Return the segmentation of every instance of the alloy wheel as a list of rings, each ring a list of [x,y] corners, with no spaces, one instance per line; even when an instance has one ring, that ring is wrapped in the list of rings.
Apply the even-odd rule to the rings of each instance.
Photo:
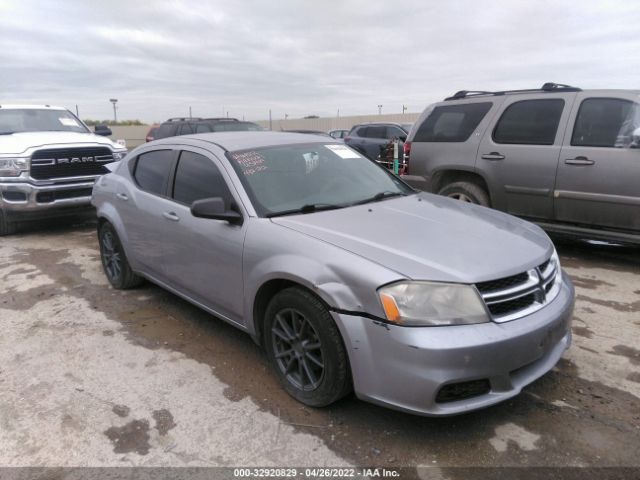
[[[316,331],[304,314],[295,309],[288,308],[279,311],[276,315],[272,325],[271,332],[273,351],[278,368],[288,381],[297,388],[306,391],[315,390],[321,384],[324,374],[324,366],[322,345]]]
[[[120,278],[122,271],[122,258],[116,241],[111,231],[105,231],[102,235],[102,258],[105,270],[111,281],[116,281]]]

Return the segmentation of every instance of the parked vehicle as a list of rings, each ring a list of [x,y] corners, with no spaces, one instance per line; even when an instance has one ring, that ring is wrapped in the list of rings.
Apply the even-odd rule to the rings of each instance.
[[[334,138],[339,139],[344,139],[348,134],[350,130],[346,129],[335,129],[327,132],[328,134]]]
[[[148,142],[155,140],[155,136],[160,126],[159,124],[155,124],[150,127],[150,128],[146,136],[145,141]]]
[[[102,262],[108,280],[114,288],[134,287],[145,277],[248,333],[263,347],[278,377],[290,395],[309,406],[327,406],[354,389],[358,397],[379,404],[424,415],[450,415],[484,407],[511,397],[553,367],[571,341],[570,321],[575,291],[561,268],[552,243],[539,227],[506,214],[413,190],[395,175],[346,146],[325,137],[277,132],[247,133],[237,132],[169,138],[140,146],[94,186],[93,201],[99,216],[98,233]]]
[[[95,134],[79,119],[65,108],[46,105],[0,105],[0,236],[14,233],[19,222],[76,213],[84,209],[91,209],[90,198],[95,179],[106,172],[105,164],[124,157],[127,149],[103,136],[112,134],[108,126],[101,125],[95,126]]]
[[[405,145],[409,176],[403,177],[416,187],[461,200],[487,206],[532,220],[550,231],[590,238],[636,243],[640,243],[640,90],[584,90],[548,82],[541,89],[498,92],[482,92],[462,91],[426,109],[412,130]]]
[[[153,136],[155,140],[169,137],[199,133],[206,133],[228,131],[261,131],[263,127],[251,122],[246,122],[233,118],[219,118],[178,117],[172,118],[161,124]]]
[[[378,160],[384,156],[393,140],[399,140],[401,150],[411,128],[412,124],[375,122],[354,125],[348,134],[344,139],[345,144],[350,146],[372,160]]]

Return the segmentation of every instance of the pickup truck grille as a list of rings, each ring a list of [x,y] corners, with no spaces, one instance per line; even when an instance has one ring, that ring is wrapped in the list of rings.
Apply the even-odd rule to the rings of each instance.
[[[559,266],[554,256],[535,268],[512,276],[490,281],[480,282],[475,285],[484,301],[494,321],[500,323],[517,319],[534,312],[555,298],[559,290],[559,286],[555,285],[557,270]]]
[[[101,175],[109,172],[104,165],[113,161],[113,155],[111,150],[106,147],[84,147],[82,148],[46,149],[39,150],[34,153],[31,158],[31,177],[40,180]]]

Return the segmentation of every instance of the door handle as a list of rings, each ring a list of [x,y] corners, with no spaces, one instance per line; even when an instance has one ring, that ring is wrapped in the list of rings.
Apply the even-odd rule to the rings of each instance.
[[[176,221],[176,222],[180,220],[178,216],[173,212],[165,212],[162,214],[164,218],[165,218],[172,221]]]
[[[564,163],[568,165],[585,166],[591,165],[595,164],[595,161],[591,160],[590,161],[587,157],[581,156],[579,156],[573,159],[565,159]]]
[[[505,158],[505,156],[497,152],[492,152],[490,153],[481,155],[481,158],[487,160],[493,160],[493,161],[506,159]]]
[[[117,193],[116,196],[118,198],[121,200],[126,201],[128,200],[128,196],[124,193]]]

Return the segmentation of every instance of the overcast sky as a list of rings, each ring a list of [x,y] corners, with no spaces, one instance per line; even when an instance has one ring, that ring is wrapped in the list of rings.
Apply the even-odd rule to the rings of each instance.
[[[364,0],[174,1],[70,1],[0,0],[0,103],[52,103],[74,109],[77,103],[82,118],[113,118],[109,98],[118,98],[119,118],[152,121],[187,114],[189,105],[197,116],[229,115],[254,120],[267,119],[270,107],[275,118],[311,115],[329,116],[377,113],[377,104],[383,104],[383,113],[400,113],[403,103],[412,113],[460,89],[488,90],[537,87],[549,80],[588,88],[640,88],[640,1],[453,1],[449,0],[385,1]]]

